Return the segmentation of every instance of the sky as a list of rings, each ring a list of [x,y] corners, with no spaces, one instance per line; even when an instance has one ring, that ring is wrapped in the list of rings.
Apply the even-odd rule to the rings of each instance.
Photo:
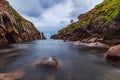
[[[72,18],[74,22],[75,21],[79,20],[77,19],[78,15],[85,13],[95,7],[95,5],[96,5],[102,2],[104,0],[6,0],[9,1],[13,8],[22,16],[26,19],[32,22],[40,32],[45,32],[43,33],[47,36],[45,37],[49,37],[53,34],[57,33],[58,30],[68,25],[68,23],[69,25]]]

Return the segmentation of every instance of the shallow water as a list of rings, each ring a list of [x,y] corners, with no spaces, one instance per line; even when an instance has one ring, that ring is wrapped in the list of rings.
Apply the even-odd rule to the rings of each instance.
[[[64,42],[60,40],[39,40],[37,41],[32,41],[20,44],[14,44],[2,46],[0,48],[0,73],[10,72],[18,70],[24,71],[26,73],[22,78],[21,80],[120,80],[120,69],[115,67],[111,65],[104,59],[103,55],[107,50],[109,48],[96,47],[80,45],[78,46],[72,44],[74,43],[70,42]],[[60,68],[56,70],[46,69],[40,68],[36,68],[35,66],[38,61],[47,56],[51,56],[57,58],[60,64]]]

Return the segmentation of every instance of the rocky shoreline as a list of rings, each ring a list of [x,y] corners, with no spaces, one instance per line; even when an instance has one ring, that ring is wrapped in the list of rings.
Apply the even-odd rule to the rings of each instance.
[[[64,40],[75,41],[79,41],[85,43],[91,43],[98,42],[109,45],[119,45],[120,43],[120,36],[119,31],[120,33],[120,29],[119,25],[120,26],[118,22],[119,21],[115,21],[115,20],[113,21],[106,26],[107,27],[101,28],[99,27],[97,28],[93,31],[88,28],[88,26],[80,28],[75,29],[74,31],[70,33],[68,32],[63,33],[59,34],[55,34],[51,36],[51,39],[59,39]],[[70,24],[73,25],[77,23],[75,23]],[[120,16],[119,16],[119,20],[120,18]],[[115,18],[118,18],[118,16],[117,17]],[[73,27],[75,27],[74,25]]]
[[[103,47],[108,46],[111,47],[110,49],[109,51],[105,53],[105,58],[108,59],[107,55],[111,55],[110,59],[114,59],[118,61],[120,61],[119,51],[118,51],[120,47],[115,45],[120,45],[120,13],[120,1],[116,0],[104,0],[103,2],[95,6],[95,8],[94,8],[88,12],[84,14],[80,14],[78,17],[78,21],[77,22],[73,22],[67,26],[57,32],[58,33],[53,35],[52,34],[51,39],[60,39],[65,41],[69,40],[70,41],[75,41],[74,44],[75,45],[81,45],[81,43],[87,43],[89,45],[95,46],[99,46]],[[113,54],[116,55],[114,58]],[[112,50],[114,51],[113,53]],[[111,46],[114,46],[112,47]]]
[[[109,45],[113,46],[114,45],[119,45],[120,43],[120,22],[119,24],[120,18],[120,12],[119,3],[120,5],[119,1],[115,0],[117,1],[104,0],[103,2],[95,6],[95,8],[94,8],[88,12],[84,14],[80,14],[78,17],[78,21],[77,22],[73,22],[67,26],[57,32],[58,33],[53,35],[52,34],[51,39],[58,39],[74,41],[78,41],[88,43],[98,42]],[[110,11],[113,10],[113,12]]]

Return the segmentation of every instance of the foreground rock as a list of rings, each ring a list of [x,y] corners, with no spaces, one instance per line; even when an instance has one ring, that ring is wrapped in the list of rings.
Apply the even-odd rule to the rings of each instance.
[[[116,61],[120,63],[120,45],[116,45],[118,46],[114,46],[109,49],[105,54],[105,58],[109,60],[113,61],[117,62]]]
[[[0,80],[19,80],[23,77],[24,73],[25,72],[19,71],[15,72],[7,73],[0,73]]]
[[[46,57],[42,59],[42,60],[35,66],[39,68],[41,67],[46,68],[55,68],[55,69],[59,67],[59,63],[58,60],[52,57]]]
[[[0,44],[9,43],[17,43],[23,41],[35,40],[40,39],[45,39],[45,38],[42,32],[39,32],[31,22],[25,19],[20,15],[12,8],[8,2],[9,1],[4,0],[0,0]]]

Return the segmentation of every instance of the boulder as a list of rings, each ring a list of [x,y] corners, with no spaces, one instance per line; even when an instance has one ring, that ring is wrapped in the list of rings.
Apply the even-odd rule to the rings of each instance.
[[[95,38],[92,38],[87,42],[91,43],[92,41],[92,43],[96,41],[97,39],[97,37],[93,37]]]
[[[82,39],[81,42],[86,43],[88,42],[89,38],[85,38],[87,39]]]
[[[0,73],[0,80],[19,80],[24,76],[25,72],[21,71],[18,71],[14,72],[4,73]]]
[[[81,42],[80,41],[76,41],[72,44],[76,45],[80,45]]]
[[[40,62],[35,66],[39,68],[41,67],[46,68],[55,68],[55,69],[59,67],[59,63],[57,59],[52,57],[46,57],[40,60]]]
[[[120,45],[116,45],[118,46],[114,46],[109,49],[105,54],[105,58],[109,60],[116,61],[120,61]]]
[[[113,39],[111,40],[112,44],[114,44],[116,45],[120,44],[120,39]]]

